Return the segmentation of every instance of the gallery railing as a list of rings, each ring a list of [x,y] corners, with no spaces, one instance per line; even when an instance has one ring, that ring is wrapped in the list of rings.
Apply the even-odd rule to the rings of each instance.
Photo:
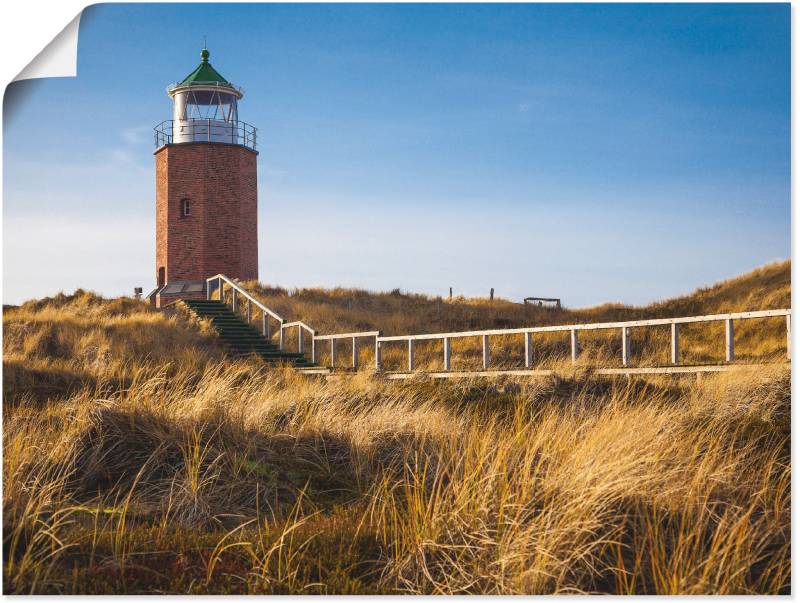
[[[243,121],[228,122],[223,120],[194,118],[182,120],[166,120],[157,125],[154,129],[154,140],[156,149],[168,144],[176,144],[196,142],[208,142],[232,144],[244,146],[255,151],[257,147],[257,128]]]

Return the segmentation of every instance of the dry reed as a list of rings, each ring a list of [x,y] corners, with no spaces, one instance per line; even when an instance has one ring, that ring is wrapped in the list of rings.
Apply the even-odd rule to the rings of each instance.
[[[288,370],[270,370],[251,360],[228,361],[212,336],[179,315],[167,317],[131,300],[104,300],[87,292],[31,303],[5,312],[3,470],[4,592],[9,593],[686,593],[785,593],[790,591],[790,380],[788,367],[774,366],[702,378],[603,379],[569,368],[557,354],[549,360],[562,376],[534,379],[385,382],[366,372],[341,380],[311,379]],[[781,347],[783,335],[762,329],[762,357]],[[754,281],[759,287],[771,273],[769,268]]]

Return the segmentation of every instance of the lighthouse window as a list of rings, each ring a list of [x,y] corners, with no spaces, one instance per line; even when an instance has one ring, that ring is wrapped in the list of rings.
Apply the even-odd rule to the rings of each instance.
[[[186,217],[191,215],[191,203],[189,199],[181,199],[181,216]]]

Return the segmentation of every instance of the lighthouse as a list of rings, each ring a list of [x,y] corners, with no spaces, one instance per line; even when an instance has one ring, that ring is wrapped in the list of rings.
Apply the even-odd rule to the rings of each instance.
[[[205,47],[201,53],[201,64],[180,82],[168,87],[167,92],[173,103],[172,118],[155,126],[156,200],[156,288],[150,296],[151,303],[159,307],[180,299],[205,299],[206,278],[219,274],[241,280],[258,279],[257,236],[257,129],[239,119],[239,106],[244,94],[242,89],[227,81],[209,62],[210,53]]]

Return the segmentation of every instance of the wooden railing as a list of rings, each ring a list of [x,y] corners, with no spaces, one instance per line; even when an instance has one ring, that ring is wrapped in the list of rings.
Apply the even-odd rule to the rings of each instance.
[[[314,344],[312,348],[312,361],[316,362],[317,351],[318,353],[316,342],[326,340],[330,342],[330,363],[332,367],[335,366],[336,358],[336,341],[341,340],[350,339],[352,342],[351,348],[352,352],[352,368],[358,368],[359,362],[359,340],[363,338],[377,338],[381,336],[381,331],[369,331],[367,332],[362,332],[346,333],[326,335],[318,335],[313,338]]]
[[[305,333],[310,336],[312,362],[317,363],[319,352],[319,342],[330,341],[330,365],[336,366],[336,341],[349,339],[352,343],[352,368],[359,368],[359,339],[374,339],[374,368],[382,371],[382,346],[388,343],[407,342],[407,370],[412,373],[415,369],[415,342],[422,340],[442,340],[443,371],[451,371],[451,339],[479,337],[482,347],[482,366],[485,371],[490,367],[490,336],[522,335],[524,342],[524,361],[526,369],[533,369],[533,338],[535,334],[559,332],[569,333],[572,362],[577,362],[580,352],[579,332],[584,331],[619,329],[622,343],[622,365],[628,368],[631,358],[631,329],[669,325],[671,334],[670,347],[670,363],[677,366],[680,362],[680,325],[707,322],[725,322],[725,357],[727,363],[735,360],[734,339],[734,321],[739,320],[786,316],[787,358],[791,358],[791,309],[766,310],[685,317],[564,325],[405,335],[382,336],[381,331],[372,331],[319,335],[312,327],[301,321],[287,322],[275,312],[265,306],[237,284],[220,273],[207,279],[207,298],[212,299],[211,285],[216,283],[222,301],[227,304],[224,293],[226,284],[231,290],[231,302],[233,310],[237,311],[238,297],[242,298],[247,305],[245,313],[249,324],[252,319],[253,307],[262,313],[262,332],[266,338],[270,338],[269,317],[279,322],[280,349],[284,349],[285,334],[288,329],[297,328],[298,352],[305,353]]]
[[[301,353],[305,353],[304,346],[304,330],[310,333],[312,344],[312,362],[316,362],[314,348],[314,339],[316,334],[315,330],[310,327],[302,321],[293,321],[295,322],[284,323],[281,327],[281,343],[282,341],[281,349],[283,349],[284,335],[284,331],[290,328],[297,327],[298,343],[298,347],[297,351]]]
[[[246,304],[245,314],[248,325],[251,325],[255,314],[261,313],[261,333],[267,339],[271,339],[271,331],[269,322],[270,318],[278,322],[279,326],[279,346],[282,351],[284,347],[284,319],[274,311],[267,307],[236,283],[221,273],[206,279],[206,296],[207,300],[212,300],[212,285],[217,285],[215,290],[218,294],[218,299],[224,303],[227,303],[225,295],[225,285],[231,290],[231,308],[235,314],[242,302]],[[239,298],[243,298],[243,302]]]
[[[578,332],[590,330],[620,329],[622,341],[622,364],[627,367],[630,363],[631,351],[631,328],[671,325],[671,340],[670,359],[673,365],[680,363],[679,340],[680,325],[690,323],[724,321],[725,327],[725,339],[726,361],[731,363],[734,359],[734,320],[762,318],[780,316],[786,316],[787,342],[787,357],[790,357],[791,337],[791,309],[779,309],[710,315],[672,318],[596,323],[471,331],[412,335],[380,336],[376,338],[376,369],[381,370],[380,347],[386,342],[407,342],[408,350],[407,355],[409,372],[414,371],[414,342],[421,340],[441,340],[443,352],[443,369],[448,372],[451,367],[451,340],[457,338],[480,337],[482,344],[483,370],[490,368],[489,341],[490,336],[524,335],[524,347],[525,368],[532,368],[533,360],[533,335],[538,333],[569,332],[572,362],[576,362],[580,352]]]

